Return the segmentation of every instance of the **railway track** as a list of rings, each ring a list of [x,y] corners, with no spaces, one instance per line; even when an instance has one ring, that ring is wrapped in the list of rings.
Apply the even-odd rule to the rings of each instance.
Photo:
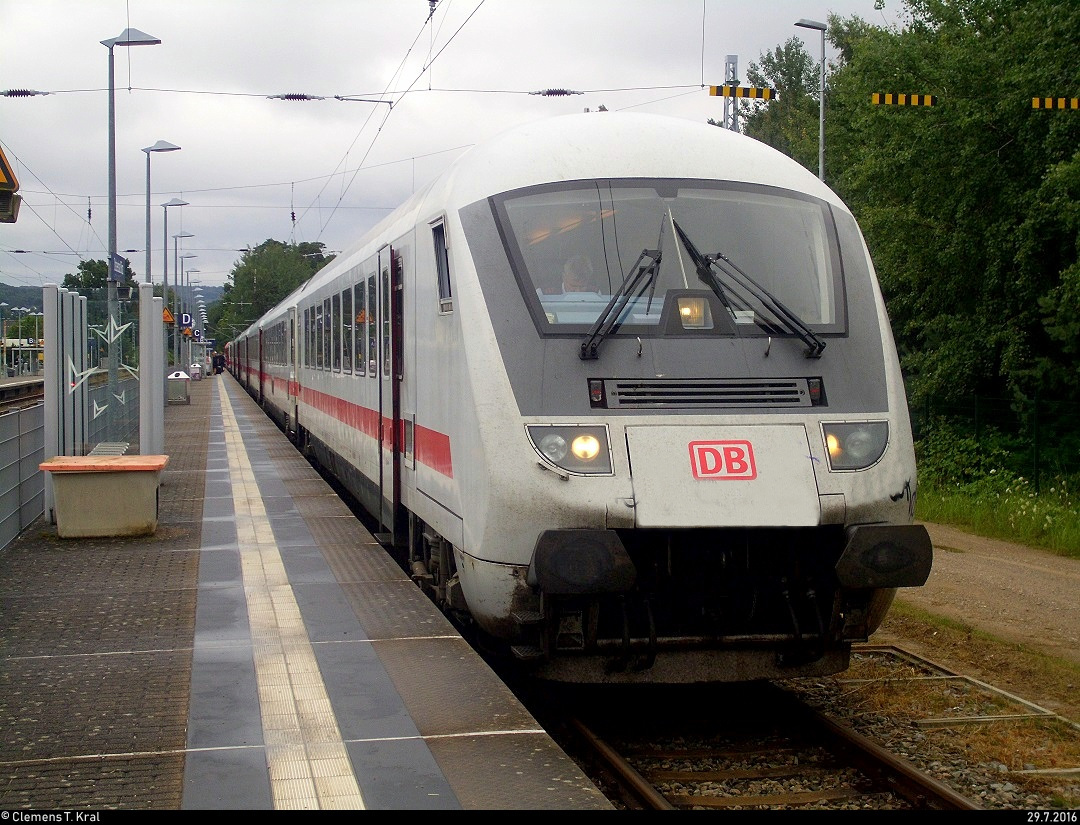
[[[43,378],[18,378],[0,381],[0,414],[14,411],[44,401],[44,383]]]
[[[754,809],[965,810],[996,809],[1053,810],[1075,806],[1080,775],[1080,726],[1029,702],[895,646],[855,645],[851,669],[835,677],[743,684],[683,686],[573,686],[506,680],[538,720],[620,808],[629,809]]]
[[[619,746],[611,744],[579,718],[568,723],[590,753],[593,764],[601,764],[605,787],[629,808],[652,809],[762,809],[815,808],[945,810],[979,810],[983,808],[854,731],[823,716],[781,690],[769,688],[776,693],[770,716],[755,724],[698,737],[682,736],[666,744],[644,743],[622,736]]]

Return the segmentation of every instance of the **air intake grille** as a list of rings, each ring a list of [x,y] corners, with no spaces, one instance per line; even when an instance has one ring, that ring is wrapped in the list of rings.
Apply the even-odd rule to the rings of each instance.
[[[805,378],[791,379],[666,379],[632,380],[604,379],[606,407],[636,409],[665,408],[675,409],[733,407],[761,409],[783,407],[811,407],[811,395]]]

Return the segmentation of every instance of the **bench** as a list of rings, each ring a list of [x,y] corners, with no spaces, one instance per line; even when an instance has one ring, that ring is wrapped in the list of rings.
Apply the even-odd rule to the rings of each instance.
[[[91,456],[113,456],[126,454],[127,450],[129,446],[129,442],[98,442],[88,454]]]
[[[56,456],[41,463],[38,468],[51,473],[54,493],[54,518],[60,538],[72,538],[151,535],[156,531],[158,518],[158,490],[161,473],[169,461],[168,455],[91,455],[82,456]]]

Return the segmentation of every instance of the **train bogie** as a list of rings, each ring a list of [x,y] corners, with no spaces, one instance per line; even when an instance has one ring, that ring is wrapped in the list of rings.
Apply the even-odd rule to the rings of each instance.
[[[765,145],[714,127],[649,116],[597,113],[528,124],[474,150],[229,346],[250,392],[359,498],[420,586],[449,612],[469,620],[543,678],[582,681],[708,681],[825,674],[846,668],[850,644],[875,632],[899,587],[921,586],[929,573],[932,552],[924,529],[912,522],[917,483],[906,401],[885,307],[862,235],[848,209],[816,177]]]

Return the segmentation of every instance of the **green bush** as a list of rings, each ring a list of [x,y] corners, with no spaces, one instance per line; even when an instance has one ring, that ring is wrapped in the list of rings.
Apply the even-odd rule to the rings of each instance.
[[[936,419],[926,427],[916,445],[916,454],[920,480],[937,485],[965,485],[994,477],[1006,466],[1010,457],[1010,451],[1003,446],[1001,437],[995,432],[991,431],[978,439],[954,427],[950,422],[943,419]]]
[[[916,516],[920,520],[953,524],[969,529],[978,534],[1049,549],[1080,559],[1080,517],[1074,491],[1080,489],[1080,477],[1059,476],[1042,482],[1038,491],[1029,479],[1008,468],[1009,450],[1002,446],[1003,441],[990,434],[978,440],[957,432],[941,421],[927,428],[916,445],[919,481]]]

